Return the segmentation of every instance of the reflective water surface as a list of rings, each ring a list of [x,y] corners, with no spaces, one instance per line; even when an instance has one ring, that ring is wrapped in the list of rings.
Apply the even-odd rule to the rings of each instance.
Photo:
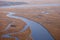
[[[16,13],[12,12],[8,12],[10,13],[6,15],[11,18],[19,19],[23,21],[27,24],[20,32],[24,32],[29,26],[32,32],[31,34],[33,38],[33,40],[55,40],[53,38],[47,30],[41,25],[33,21],[29,20],[28,19],[23,17],[16,16],[12,15]],[[9,36],[7,33],[6,35],[3,36],[6,37],[4,36],[8,37],[9,37]],[[14,38],[17,39],[18,40],[18,38]],[[15,34],[15,32],[13,33],[14,34]],[[11,34],[12,34],[12,33],[11,33]],[[7,35],[8,35],[8,36],[7,36]]]

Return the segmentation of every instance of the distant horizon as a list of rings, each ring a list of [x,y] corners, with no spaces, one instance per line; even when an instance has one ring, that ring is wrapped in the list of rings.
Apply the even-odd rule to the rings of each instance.
[[[26,2],[32,4],[41,4],[52,3],[60,3],[60,0],[0,0],[0,1],[4,1],[13,2]]]
[[[21,2],[21,1],[25,2],[29,2],[38,1],[52,1],[50,2],[55,1],[60,1],[60,0],[0,0],[1,1],[6,1],[17,2]]]

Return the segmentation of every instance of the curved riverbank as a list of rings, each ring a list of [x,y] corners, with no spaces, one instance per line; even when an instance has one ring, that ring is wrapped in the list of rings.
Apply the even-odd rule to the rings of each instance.
[[[43,26],[33,21],[27,19],[23,17],[14,16],[12,15],[16,13],[13,12],[9,12],[9,14],[7,16],[11,18],[19,19],[23,21],[27,24],[20,32],[24,32],[30,25],[30,28],[32,32],[31,35],[32,33],[33,40],[54,40],[48,31],[44,28],[43,27]]]

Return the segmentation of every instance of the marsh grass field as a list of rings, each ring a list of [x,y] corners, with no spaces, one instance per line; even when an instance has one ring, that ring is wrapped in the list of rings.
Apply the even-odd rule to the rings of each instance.
[[[8,13],[9,12],[13,12],[17,13],[13,15],[16,16],[20,17],[20,16],[28,19],[40,24],[45,28],[47,29],[45,30],[49,30],[48,31],[52,36],[54,39],[55,40],[60,40],[60,6],[36,6],[38,7],[33,6],[35,7],[23,8],[0,8],[0,40],[14,40],[16,39],[12,37],[16,37],[20,40],[33,40],[32,36],[31,35],[31,30],[28,26],[28,29],[23,32],[19,32],[20,31],[26,26],[24,25],[28,25],[23,21],[18,19],[12,18],[10,18],[6,16]],[[11,34],[11,36],[10,34],[11,38],[6,38],[2,37],[2,35],[11,33],[15,33],[13,32],[18,32],[16,34]],[[9,28],[6,27],[10,26],[9,27]],[[59,2],[58,4],[60,4]],[[56,1],[56,3],[57,3],[57,2]],[[9,26],[9,24],[10,24],[10,25]]]

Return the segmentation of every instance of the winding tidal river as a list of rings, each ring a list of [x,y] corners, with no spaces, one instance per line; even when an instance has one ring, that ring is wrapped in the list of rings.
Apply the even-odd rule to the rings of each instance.
[[[54,40],[54,38],[51,36],[51,34],[41,25],[33,21],[23,17],[20,17],[20,16],[14,16],[14,14],[17,14],[15,12],[8,12],[7,16],[11,18],[19,19],[25,22],[27,25],[25,25],[25,27],[20,31],[19,32],[24,32],[29,26],[31,30],[31,34],[33,38],[33,40]],[[4,34],[4,35],[2,35],[2,37],[11,38],[12,37],[12,38],[15,38],[16,40],[21,40],[16,37],[9,36],[10,34],[15,34],[18,33],[18,32],[14,32],[14,33],[8,33],[8,34]],[[43,4],[43,5],[39,5],[39,6],[60,6],[60,4]],[[10,6],[7,6],[7,7],[2,7],[2,8],[11,8],[11,7],[18,7],[18,6],[12,6],[10,7]],[[7,27],[5,30],[9,29],[10,26],[9,26],[10,24]],[[21,6],[21,7],[24,7],[24,6]],[[34,6],[34,5],[33,5]],[[36,6],[37,6],[37,5]],[[20,6],[19,6],[20,7]],[[25,6],[26,7],[26,6]]]
[[[53,38],[47,30],[41,25],[35,22],[23,17],[16,16],[12,15],[16,13],[13,12],[10,12],[6,15],[11,18],[19,19],[23,21],[27,24],[20,32],[24,32],[29,26],[32,32],[31,33],[31,34],[33,38],[33,40],[55,40]],[[11,33],[3,35],[2,37],[7,37],[7,38],[12,36],[8,36],[11,34],[15,34],[15,32],[13,33]],[[12,37],[15,38],[16,40],[20,40],[16,37]],[[17,33],[17,32],[16,31],[16,33]]]

